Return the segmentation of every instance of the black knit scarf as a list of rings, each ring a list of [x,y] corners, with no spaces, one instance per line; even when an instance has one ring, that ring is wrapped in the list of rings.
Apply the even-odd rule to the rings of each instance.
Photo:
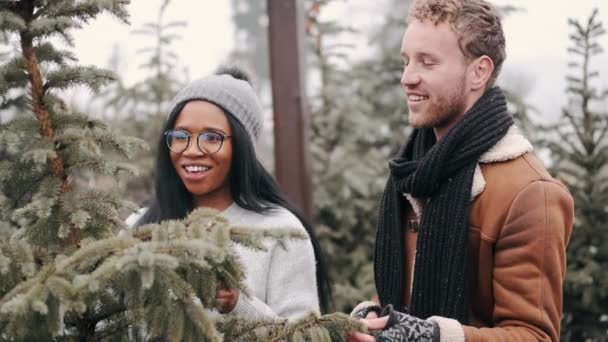
[[[434,315],[452,318],[466,324],[468,320],[468,292],[466,278],[467,269],[468,223],[472,184],[475,169],[480,156],[504,137],[513,121],[507,112],[505,96],[499,88],[495,87],[488,90],[438,143],[432,128],[415,129],[406,145],[401,148],[398,157],[389,162],[390,174],[380,205],[376,241],[374,266],[376,287],[382,305],[392,304],[396,308],[402,308],[405,283],[404,217],[407,206],[403,194],[407,193],[425,202],[420,221],[420,230],[418,235],[410,313],[424,319]]]

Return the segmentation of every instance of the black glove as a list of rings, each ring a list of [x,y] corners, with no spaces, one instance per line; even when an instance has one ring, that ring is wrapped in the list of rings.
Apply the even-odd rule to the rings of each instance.
[[[390,316],[384,330],[374,333],[377,342],[440,342],[440,333],[439,326],[434,322],[420,319],[411,315],[397,311],[389,303],[382,311],[380,317]]]

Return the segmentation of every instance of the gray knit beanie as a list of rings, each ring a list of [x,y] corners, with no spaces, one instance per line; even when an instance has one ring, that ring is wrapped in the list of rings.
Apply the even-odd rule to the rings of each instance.
[[[250,79],[246,72],[236,67],[225,67],[219,69],[216,73],[193,82],[178,92],[171,102],[169,114],[174,110],[177,105],[183,102],[195,100],[203,100],[211,102],[223,108],[223,110],[232,115],[242,124],[250,136],[254,145],[260,136],[262,128],[262,109],[258,98],[250,82]]]

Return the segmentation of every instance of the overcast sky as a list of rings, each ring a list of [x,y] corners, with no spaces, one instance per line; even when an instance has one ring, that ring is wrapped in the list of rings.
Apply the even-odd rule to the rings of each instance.
[[[545,117],[557,117],[566,100],[564,96],[566,68],[569,57],[567,53],[569,29],[567,22],[569,16],[584,21],[594,8],[599,8],[604,27],[608,29],[608,0],[492,0],[498,5],[510,4],[521,7],[526,11],[509,15],[503,23],[507,41],[507,58],[503,71],[505,82],[516,85],[526,93],[528,102],[536,106]],[[202,1],[180,1],[171,2],[167,15],[169,20],[185,20],[189,26],[181,31],[183,39],[175,44],[175,51],[193,79],[206,75],[216,68],[219,63],[223,62],[234,44],[230,0]],[[132,82],[141,76],[136,67],[141,61],[136,58],[135,50],[149,44],[139,36],[130,34],[131,30],[140,26],[143,22],[155,20],[160,0],[133,0],[130,9],[132,26],[125,26],[108,16],[103,17],[76,34],[77,53],[82,63],[106,66],[114,44],[120,46],[125,56],[122,75],[127,82]],[[383,1],[351,0],[337,2],[336,6],[327,12],[328,17],[346,18],[359,27],[365,28],[374,26],[381,22],[386,9],[382,7]],[[593,60],[593,66],[600,71],[601,79],[596,79],[596,85],[608,89],[608,53],[604,53]],[[608,35],[603,35],[601,41],[602,46],[608,51]]]

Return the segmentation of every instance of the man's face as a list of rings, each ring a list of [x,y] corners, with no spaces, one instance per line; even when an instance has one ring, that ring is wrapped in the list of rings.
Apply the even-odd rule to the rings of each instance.
[[[404,69],[401,82],[407,98],[409,113],[409,124],[416,128],[433,127],[437,131],[451,127],[465,111],[467,96],[470,91],[467,85],[467,64],[466,59],[460,49],[457,35],[446,22],[436,25],[429,21],[414,20],[408,26],[402,41],[401,53],[404,64]]]

